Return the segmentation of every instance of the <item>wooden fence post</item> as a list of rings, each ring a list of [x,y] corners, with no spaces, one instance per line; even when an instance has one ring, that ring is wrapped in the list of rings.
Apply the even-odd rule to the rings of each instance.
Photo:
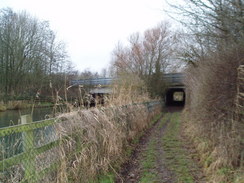
[[[33,154],[34,146],[34,134],[32,129],[22,133],[23,145],[23,152],[27,152],[29,156],[23,162],[23,166],[25,173],[25,180],[28,180],[28,182],[33,182],[33,181],[35,177],[32,178],[33,175],[34,177],[35,171],[35,155]],[[21,117],[21,124],[27,124],[32,122],[32,118],[31,115],[24,115],[22,116]]]

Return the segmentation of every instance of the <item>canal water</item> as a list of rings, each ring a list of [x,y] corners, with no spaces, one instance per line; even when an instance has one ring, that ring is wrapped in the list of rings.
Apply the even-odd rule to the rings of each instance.
[[[21,110],[9,110],[2,112],[0,112],[0,128],[16,125],[20,124],[20,116],[22,115],[31,114],[31,109],[23,109]],[[53,108],[49,107],[47,108],[35,108],[33,112],[33,121],[38,121],[46,119],[52,117]]]

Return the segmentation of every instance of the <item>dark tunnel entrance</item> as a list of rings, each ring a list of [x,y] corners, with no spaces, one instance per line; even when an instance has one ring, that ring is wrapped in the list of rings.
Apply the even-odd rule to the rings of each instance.
[[[166,106],[184,106],[185,104],[185,93],[184,88],[170,88],[166,91],[165,102]]]

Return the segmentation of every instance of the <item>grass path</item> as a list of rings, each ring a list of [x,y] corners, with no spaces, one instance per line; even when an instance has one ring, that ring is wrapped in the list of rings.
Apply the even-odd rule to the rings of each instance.
[[[181,125],[180,116],[180,112],[169,112],[164,114],[162,119],[155,123],[151,129],[149,129],[141,139],[135,151],[128,162],[122,169],[120,175],[116,180],[110,182],[116,182],[133,183],[137,182],[142,183],[199,183],[204,181],[199,179],[198,176],[199,169],[195,162],[191,159],[189,153],[184,147],[184,143],[180,135],[180,129]]]

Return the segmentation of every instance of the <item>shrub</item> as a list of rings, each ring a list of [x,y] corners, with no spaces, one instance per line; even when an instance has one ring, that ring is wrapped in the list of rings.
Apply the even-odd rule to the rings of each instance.
[[[185,83],[187,96],[186,98],[185,119],[189,121],[187,131],[198,144],[198,149],[202,149],[199,145],[204,144],[208,144],[208,150],[200,151],[202,155],[202,162],[207,157],[213,160],[207,165],[206,169],[210,176],[210,178],[216,182],[230,181],[230,175],[222,176],[217,175],[217,170],[228,167],[233,168],[237,168],[240,166],[241,146],[241,132],[237,123],[241,123],[232,120],[236,104],[237,88],[237,69],[239,65],[244,64],[244,47],[239,45],[238,47],[234,48],[224,49],[205,58],[198,62],[197,66],[193,66],[189,67],[186,73]]]

